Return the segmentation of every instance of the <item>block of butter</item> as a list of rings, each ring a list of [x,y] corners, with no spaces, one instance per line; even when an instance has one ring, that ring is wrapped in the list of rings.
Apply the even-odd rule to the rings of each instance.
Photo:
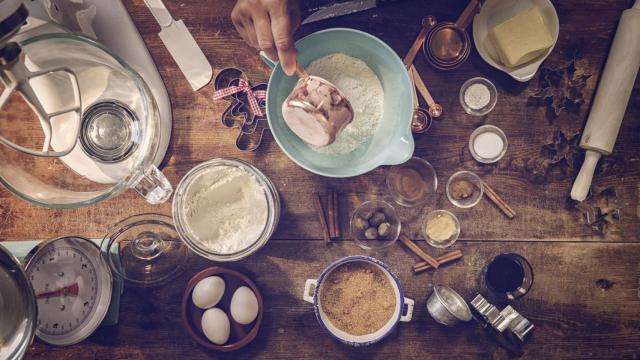
[[[538,8],[534,6],[501,23],[490,30],[489,36],[495,47],[502,63],[509,67],[515,67],[521,65],[530,61],[545,53],[553,44],[553,39],[547,26]]]

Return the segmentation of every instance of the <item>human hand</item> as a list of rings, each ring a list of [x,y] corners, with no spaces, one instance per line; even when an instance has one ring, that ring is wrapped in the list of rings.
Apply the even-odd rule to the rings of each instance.
[[[258,50],[263,50],[270,59],[279,60],[284,72],[288,75],[293,75],[297,67],[297,51],[294,45],[293,35],[300,24],[300,12],[299,1],[295,0],[238,0],[231,14],[231,18],[238,32],[247,43]]]

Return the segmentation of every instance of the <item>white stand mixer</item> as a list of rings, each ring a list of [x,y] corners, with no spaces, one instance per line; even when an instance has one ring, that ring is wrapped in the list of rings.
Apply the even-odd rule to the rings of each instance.
[[[129,188],[134,189],[152,204],[162,203],[171,196],[172,186],[157,168],[165,155],[171,135],[172,121],[171,107],[165,87],[141,38],[121,1],[82,0],[0,0],[0,79],[5,86],[0,96],[1,121],[0,145],[0,183],[20,197],[42,206],[58,208],[70,208],[90,205]],[[35,114],[40,126],[33,127],[31,116],[20,112],[25,110],[12,94],[19,94]],[[4,109],[17,106],[15,112]]]
[[[172,125],[172,115],[171,106],[167,91],[154,63],[142,39],[121,0],[38,0],[23,2],[29,12],[29,31],[36,31],[40,33],[65,31],[53,24],[94,39],[108,47],[119,56],[139,74],[149,86],[159,109],[162,126],[160,137],[160,145],[154,159],[154,163],[157,167],[162,161],[166,153],[171,135]],[[0,21],[5,20],[24,0],[0,0]]]

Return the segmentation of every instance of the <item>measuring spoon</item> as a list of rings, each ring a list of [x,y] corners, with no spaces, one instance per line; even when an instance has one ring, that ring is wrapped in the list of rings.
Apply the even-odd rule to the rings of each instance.
[[[422,79],[413,65],[412,65],[410,69],[410,74],[416,87],[424,99],[427,103],[428,107],[428,113],[434,118],[440,117],[443,113],[443,107],[435,102],[428,89]]]
[[[418,52],[420,48],[423,44],[429,31],[438,23],[435,17],[430,14],[422,19],[422,28],[412,46],[405,57],[403,61],[405,67],[409,68],[413,63]]]
[[[417,95],[417,91],[415,85],[412,90],[414,101],[414,110],[411,124],[411,128],[413,133],[418,134],[426,132],[430,127],[432,123],[432,118],[429,114],[428,111],[420,107],[419,100]]]

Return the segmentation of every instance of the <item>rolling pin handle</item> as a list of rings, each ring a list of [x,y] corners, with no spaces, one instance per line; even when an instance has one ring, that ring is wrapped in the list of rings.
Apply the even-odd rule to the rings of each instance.
[[[587,150],[585,154],[585,159],[583,164],[571,190],[571,198],[577,201],[581,201],[585,200],[589,192],[593,178],[596,166],[602,154],[593,150]]]

